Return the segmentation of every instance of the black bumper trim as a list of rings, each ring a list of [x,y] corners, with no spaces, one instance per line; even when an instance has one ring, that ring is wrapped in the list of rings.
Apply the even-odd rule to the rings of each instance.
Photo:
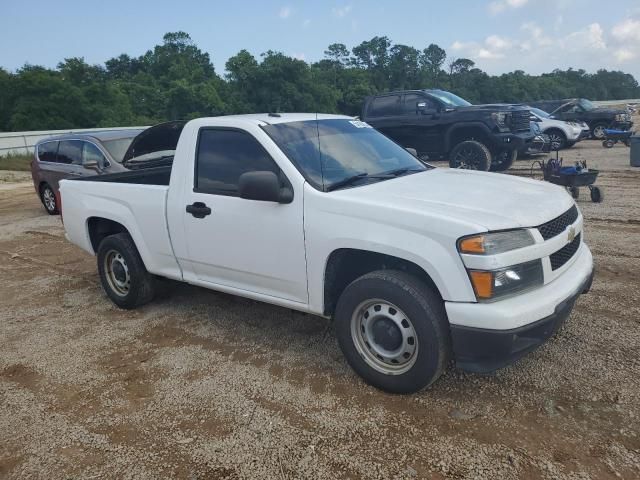
[[[455,359],[457,367],[470,372],[481,373],[488,373],[515,362],[541,345],[555,334],[562,326],[570,314],[576,301],[580,294],[589,292],[593,279],[594,271],[590,275],[573,294],[556,306],[553,314],[535,322],[514,329],[506,330],[485,329],[455,325],[451,325],[451,332]]]

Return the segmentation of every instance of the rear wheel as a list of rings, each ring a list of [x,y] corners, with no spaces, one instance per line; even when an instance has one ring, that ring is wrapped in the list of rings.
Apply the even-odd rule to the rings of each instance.
[[[98,268],[102,287],[111,300],[119,307],[125,309],[131,309],[144,304],[152,300],[155,290],[154,277],[147,271],[135,245],[128,233],[120,233],[104,238],[98,247],[97,256]]]
[[[492,155],[486,146],[475,140],[466,140],[456,145],[451,151],[449,155],[449,164],[451,168],[456,168],[476,170],[488,171],[492,162]]]
[[[409,393],[417,391],[431,384],[441,376],[451,355],[449,327],[443,303],[437,294],[416,277],[400,271],[380,270],[365,275],[352,282],[341,295],[335,313],[336,331],[339,344],[350,366],[368,383],[380,389],[395,393]]]
[[[57,215],[59,212],[57,200],[56,196],[51,186],[45,183],[40,189],[40,197],[43,205],[45,209],[49,215]]]
[[[598,123],[593,126],[591,133],[594,139],[604,139],[606,136],[606,131],[607,125],[602,123]]]

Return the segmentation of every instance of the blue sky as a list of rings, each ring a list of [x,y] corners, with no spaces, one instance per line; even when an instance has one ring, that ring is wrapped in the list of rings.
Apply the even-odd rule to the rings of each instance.
[[[605,5],[601,0],[424,0],[368,1],[360,0],[305,2],[264,0],[258,1],[129,1],[28,0],[18,1],[0,0],[0,12],[3,20],[0,32],[0,66],[13,71],[26,63],[53,67],[65,57],[84,57],[88,63],[100,63],[121,53],[137,56],[159,43],[164,33],[179,30],[187,31],[199,47],[210,53],[217,71],[223,73],[226,59],[244,48],[257,55],[269,49],[276,50],[310,61],[319,60],[330,43],[339,42],[351,47],[377,35],[386,35],[395,43],[403,43],[421,49],[434,42],[447,50],[449,58],[466,57],[473,59],[485,72],[496,73],[521,69],[531,73],[541,73],[556,68],[619,69],[632,73],[640,80],[640,0],[618,0]]]

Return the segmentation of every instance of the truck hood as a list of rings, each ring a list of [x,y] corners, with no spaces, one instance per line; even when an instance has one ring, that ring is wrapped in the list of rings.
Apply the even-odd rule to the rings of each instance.
[[[477,229],[496,230],[538,226],[560,215],[573,205],[574,201],[563,188],[545,182],[501,174],[454,169],[435,168],[427,171],[367,185],[338,191],[330,193],[349,198],[356,202],[363,202],[369,204],[379,204],[380,208],[397,209],[452,219],[473,226]]]

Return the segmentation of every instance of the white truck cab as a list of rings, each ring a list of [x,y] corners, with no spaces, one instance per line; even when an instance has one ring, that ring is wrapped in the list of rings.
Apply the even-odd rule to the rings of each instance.
[[[365,123],[346,116],[311,114],[264,114],[206,118],[161,125],[141,134],[141,142],[134,141],[124,160],[130,172],[61,182],[61,202],[67,239],[96,256],[104,292],[121,308],[133,308],[153,299],[155,277],[165,277],[334,319],[338,341],[351,367],[373,386],[392,392],[414,392],[434,382],[453,358],[459,367],[476,372],[492,371],[518,359],[551,337],[567,318],[577,297],[591,287],[593,259],[583,237],[583,218],[569,194],[550,183],[484,172],[435,168],[421,161]],[[151,139],[156,138],[158,155],[152,154]]]

